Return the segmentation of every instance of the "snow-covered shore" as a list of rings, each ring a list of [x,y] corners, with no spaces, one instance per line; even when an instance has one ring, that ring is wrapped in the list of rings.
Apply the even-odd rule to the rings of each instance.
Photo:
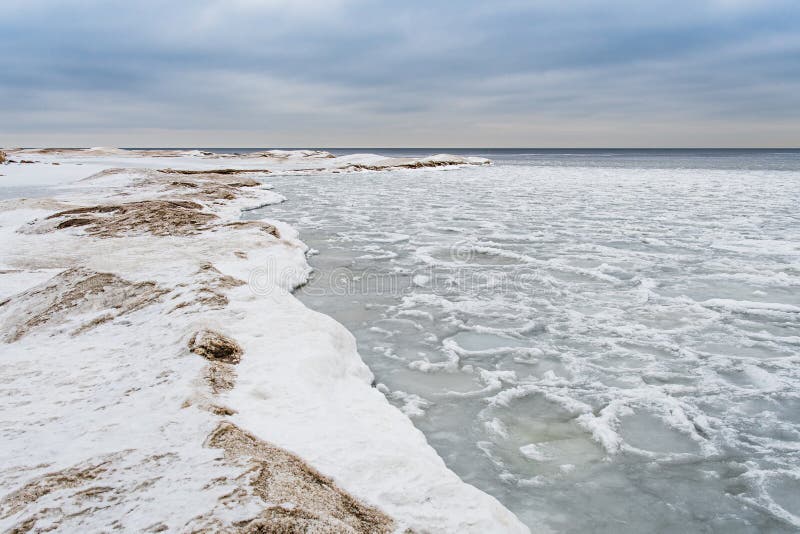
[[[481,159],[441,155],[419,159],[358,155],[338,157],[319,151],[276,151],[238,156],[194,152],[93,150],[6,151],[13,163],[0,166],[0,184],[18,187],[52,185],[45,197],[0,201],[0,391],[3,446],[0,450],[0,529],[94,531],[120,528],[126,531],[252,531],[281,528],[337,532],[527,532],[527,528],[493,498],[466,484],[448,469],[409,420],[371,386],[372,374],[358,356],[353,336],[332,319],[304,307],[290,292],[307,279],[306,248],[292,228],[277,221],[240,222],[240,210],[285,200],[259,182],[270,173],[352,172],[487,163]]]

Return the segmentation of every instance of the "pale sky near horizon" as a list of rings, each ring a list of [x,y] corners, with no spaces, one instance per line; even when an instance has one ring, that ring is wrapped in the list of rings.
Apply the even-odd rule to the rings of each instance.
[[[0,146],[389,147],[393,146],[436,147],[800,147],[800,0],[541,1],[497,0],[375,2],[362,0],[192,0],[119,2],[106,0],[4,0],[0,17]]]

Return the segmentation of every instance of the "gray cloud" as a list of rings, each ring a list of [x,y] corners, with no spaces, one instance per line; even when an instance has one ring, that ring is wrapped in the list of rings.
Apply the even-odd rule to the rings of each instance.
[[[0,45],[6,52],[0,70],[0,145],[107,144],[148,146],[409,146],[799,146],[800,139],[800,3],[785,0],[652,1],[513,1],[445,3],[415,0],[399,3],[343,0],[320,3],[304,0],[200,0],[119,2],[64,0],[6,0],[0,25]]]

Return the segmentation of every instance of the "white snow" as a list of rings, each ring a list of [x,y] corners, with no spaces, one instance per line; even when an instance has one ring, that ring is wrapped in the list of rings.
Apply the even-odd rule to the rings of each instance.
[[[238,219],[241,208],[278,202],[284,198],[266,189],[250,188],[243,197],[222,203],[203,202],[206,211],[219,215],[220,223],[198,235],[163,237],[141,234],[115,238],[90,237],[75,229],[44,232],[41,219],[63,207],[37,200],[0,202],[0,299],[11,298],[0,310],[0,325],[12,324],[23,310],[14,295],[39,285],[65,269],[78,266],[100,272],[110,272],[130,282],[151,281],[169,292],[159,301],[74,336],[72,328],[93,315],[77,310],[62,323],[46,323],[15,342],[0,343],[0,428],[0,495],[7,496],[40,476],[72,468],[95,469],[88,484],[97,491],[80,494],[68,484],[16,508],[0,504],[0,530],[9,530],[30,516],[38,516],[37,528],[53,526],[65,531],[144,530],[161,524],[173,532],[190,528],[204,515],[227,523],[252,517],[264,503],[253,497],[231,505],[222,497],[232,491],[238,471],[223,459],[222,450],[204,447],[204,441],[222,417],[201,408],[212,401],[235,411],[228,419],[259,438],[297,454],[354,496],[381,509],[397,521],[398,532],[408,527],[420,532],[527,532],[527,528],[493,498],[460,480],[431,448],[420,431],[371,384],[372,374],[358,355],[353,335],[333,319],[308,309],[289,292],[308,278],[307,249],[290,226],[278,222],[279,239],[254,228],[228,228],[221,223]],[[48,196],[70,206],[166,197],[170,193],[132,187],[142,168],[206,169],[215,167],[267,169],[288,173],[308,167],[338,168],[357,162],[381,162],[381,157],[332,158],[318,152],[277,152],[261,157],[214,157],[198,153],[157,156],[100,148],[71,154],[11,153],[39,163],[0,166],[3,185],[30,186],[57,184]],[[201,328],[212,328],[236,340],[244,350],[234,388],[211,399],[202,378],[205,360],[185,348],[191,334]],[[220,309],[204,309],[195,299],[197,269],[204,263],[249,283],[225,291],[230,304]],[[130,172],[76,182],[108,168],[126,168]],[[407,394],[408,413],[425,408],[424,399]]]

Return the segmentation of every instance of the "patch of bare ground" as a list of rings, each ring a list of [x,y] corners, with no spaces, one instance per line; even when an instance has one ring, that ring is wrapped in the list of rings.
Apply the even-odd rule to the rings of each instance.
[[[234,173],[218,173],[213,170],[206,170],[186,175],[181,173],[177,176],[173,173],[162,170],[121,168],[114,168],[101,171],[81,181],[95,181],[107,177],[121,174],[130,176],[129,187],[139,188],[143,187],[150,188],[158,187],[163,192],[178,200],[187,200],[217,202],[238,198],[241,189],[260,186],[262,183],[256,179]]]
[[[106,469],[107,462],[102,462],[97,464],[80,467],[74,467],[46,474],[36,478],[15,491],[7,495],[0,500],[0,518],[4,519],[17,513],[44,496],[57,491],[79,487],[90,483],[99,477]]]
[[[182,150],[138,149],[138,150],[114,148],[115,147],[97,147],[93,148],[48,148],[26,149],[17,149],[14,151],[26,154],[43,154],[69,156],[108,156],[108,155],[128,157],[180,157],[192,153],[196,153],[206,156],[213,156],[214,154],[210,152],[201,152]]]
[[[192,171],[184,171],[120,168],[113,168],[101,171],[81,181],[94,181],[116,175],[130,175],[130,181],[128,186],[136,188],[145,187],[160,187],[161,191],[178,200],[187,200],[217,202],[238,198],[241,189],[255,187],[262,185],[260,181],[240,174],[237,169],[223,169],[219,172],[214,170]],[[245,169],[240,172],[251,172]]]
[[[202,381],[209,389],[212,394],[211,398],[207,393],[196,393],[185,400],[182,406],[184,408],[194,405],[199,408],[221,417],[234,415],[237,411],[218,403],[214,396],[231,389],[235,386],[236,376],[235,365],[240,362],[243,351],[240,345],[234,340],[218,332],[206,328],[193,334],[187,344],[189,351],[202,357],[209,361],[203,372]]]
[[[47,220],[55,222],[54,230],[81,227],[87,234],[102,237],[120,237],[125,235],[146,233],[158,236],[182,236],[195,234],[207,228],[210,222],[217,219],[216,215],[204,212],[202,204],[183,200],[146,200],[134,202],[101,205],[77,208],[61,211],[49,216]]]
[[[119,168],[116,167],[112,168],[107,168],[79,180],[79,182],[91,182],[105,177],[123,174],[145,175],[149,173],[149,169],[123,168]]]
[[[389,163],[382,165],[354,164],[350,164],[342,168],[343,170],[354,171],[366,170],[371,171],[379,171],[389,169],[410,169],[425,168],[440,167],[458,165],[463,165],[467,162],[455,160],[451,161],[445,160],[434,160],[432,161],[415,161],[407,163]]]
[[[130,461],[132,450],[122,450],[117,452],[93,458],[79,464],[30,479],[16,490],[0,498],[0,519],[16,516],[17,523],[7,531],[17,533],[32,532],[84,532],[74,525],[80,524],[79,516],[88,516],[101,509],[117,506],[121,503],[129,503],[132,496],[158,482],[163,466],[175,461],[178,455],[171,452],[152,454]],[[126,506],[109,529],[99,529],[100,531],[127,530],[124,523]],[[140,476],[120,478],[120,473],[132,470]]]
[[[250,221],[236,221],[224,224],[226,227],[237,228],[256,228],[277,238],[280,238],[280,234],[275,226],[263,221],[252,220]]]
[[[226,290],[244,285],[244,281],[222,273],[210,263],[206,262],[201,264],[194,278],[194,284],[179,284],[181,288],[190,287],[188,291],[176,293],[174,298],[178,301],[169,312],[199,304],[202,309],[221,309],[229,305],[229,298],[224,294]]]
[[[167,174],[192,175],[226,175],[249,174],[266,174],[272,172],[267,169],[241,169],[229,168],[200,170],[188,170],[167,168],[165,169],[160,169],[159,172]]]
[[[0,164],[5,163],[6,163],[7,159],[7,156],[5,152],[1,151],[0,152]]]
[[[254,517],[228,525],[213,514],[206,514],[195,519],[189,529],[193,532],[226,532],[240,534],[281,533],[388,533],[394,530],[394,521],[376,508],[363,504],[341,489],[330,479],[322,475],[298,457],[259,439],[227,421],[222,421],[207,439],[205,446],[224,449],[226,458],[245,468],[234,480],[222,479],[219,483],[232,482],[238,487],[220,498],[220,504],[226,507],[236,507],[255,497],[267,506]],[[214,394],[232,388],[235,378],[234,367],[241,359],[242,349],[236,341],[218,332],[204,329],[191,336],[188,345],[190,351],[210,360],[204,377]],[[233,415],[236,411],[213,402],[200,402],[201,407],[220,417]]]
[[[205,368],[204,377],[206,383],[215,395],[231,389],[235,386],[236,374],[234,366],[220,362],[212,362]]]
[[[214,414],[220,416],[229,416],[234,415],[238,412],[226,406],[218,404],[213,404],[208,407],[209,411]]]
[[[234,366],[240,362],[243,351],[241,347],[236,341],[225,335],[209,329],[203,329],[193,334],[190,338],[188,344],[189,351],[210,361],[204,372],[204,379],[214,395],[223,391],[232,389],[235,384],[236,376]],[[209,406],[210,411],[219,415],[224,411],[219,406]]]
[[[269,151],[253,152],[239,155],[238,157],[251,158],[263,158],[280,159],[284,160],[294,157],[300,156],[306,159],[331,159],[337,157],[330,152],[318,150],[302,150],[296,151],[274,150]]]
[[[188,345],[190,351],[211,361],[233,364],[237,364],[241,361],[241,357],[243,352],[241,346],[234,340],[218,332],[206,329],[195,333],[190,339]]]
[[[223,449],[227,459],[245,463],[246,469],[239,478],[247,483],[249,491],[268,505],[260,514],[253,518],[235,523],[232,528],[221,530],[240,533],[391,533],[395,522],[380,510],[362,503],[337,486],[332,480],[319,473],[297,456],[259,439],[229,422],[224,421],[207,437],[206,446]]]
[[[259,181],[245,178],[243,179],[229,179],[228,177],[219,175],[213,175],[211,179],[181,180],[177,180],[169,181],[166,185],[166,190],[185,190],[181,193],[184,198],[211,201],[233,200],[239,196],[239,189],[248,187],[252,187],[260,185]]]
[[[59,154],[74,151],[74,149],[47,148],[40,148],[38,149],[28,149],[23,151],[26,153],[49,154]]]
[[[197,273],[205,284],[216,289],[228,289],[241,286],[245,284],[245,282],[239,279],[229,275],[226,275],[214,267],[212,263],[208,262],[201,263]]]
[[[110,273],[102,273],[83,268],[71,268],[60,273],[42,284],[0,302],[0,309],[6,306],[13,307],[1,329],[7,342],[14,342],[38,328],[65,323],[77,315],[86,315],[88,319],[71,333],[78,334],[96,326],[154,303],[167,291],[153,282],[131,282]]]

